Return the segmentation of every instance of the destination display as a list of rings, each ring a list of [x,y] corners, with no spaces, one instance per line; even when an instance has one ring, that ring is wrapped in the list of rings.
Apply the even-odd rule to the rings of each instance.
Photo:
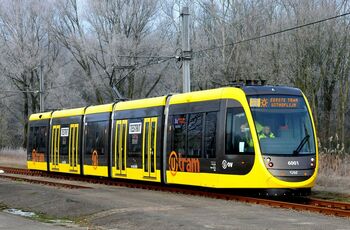
[[[263,96],[251,98],[249,99],[249,103],[250,107],[255,108],[301,108],[304,106],[304,102],[301,97],[285,96],[281,97],[279,94],[279,96],[275,96],[263,95]]]

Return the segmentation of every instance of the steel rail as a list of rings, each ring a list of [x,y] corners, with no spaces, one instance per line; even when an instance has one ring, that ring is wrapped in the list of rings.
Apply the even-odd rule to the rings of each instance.
[[[84,186],[72,184],[63,183],[59,182],[55,182],[42,180],[32,179],[20,177],[15,176],[3,175],[0,174],[0,178],[5,178],[16,181],[22,181],[30,183],[46,185],[56,187],[66,188],[71,189],[87,189],[92,187],[90,187]]]
[[[103,184],[112,186],[116,186],[145,189],[150,190],[170,192],[207,197],[226,200],[231,200],[248,203],[269,206],[278,208],[291,209],[301,211],[307,211],[316,212],[327,215],[332,215],[342,217],[350,217],[350,203],[324,200],[310,198],[292,201],[284,201],[269,199],[221,193],[210,191],[204,191],[197,188],[182,188],[167,186],[163,186],[156,184],[147,184],[137,181],[126,182],[126,181],[115,180],[107,178],[87,177],[77,175],[50,173],[43,171],[36,171],[25,169],[12,168],[0,166],[0,169],[4,170],[7,173],[47,177],[59,179],[80,181],[97,184]]]

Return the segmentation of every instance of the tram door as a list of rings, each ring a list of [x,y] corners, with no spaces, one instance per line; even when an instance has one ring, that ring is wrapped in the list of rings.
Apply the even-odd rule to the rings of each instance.
[[[51,166],[51,170],[58,170],[59,168],[59,150],[60,142],[60,125],[53,125],[52,127],[51,146],[51,161],[50,159]]]
[[[142,152],[143,158],[142,156],[143,168],[143,173],[145,177],[156,177],[156,141],[157,135],[156,137],[157,125],[157,117],[152,117],[154,118],[145,118],[144,120],[143,133],[143,148]]]
[[[72,124],[70,125],[69,136],[69,147],[68,151],[69,169],[71,171],[77,171],[78,159],[79,141],[78,137],[79,133],[78,132],[79,128],[79,124]]]
[[[126,149],[127,143],[127,127],[128,121],[126,120],[117,120],[116,123],[116,131],[115,135],[116,139],[115,138],[114,158],[114,166],[116,170],[116,174],[121,175],[126,175],[126,161],[127,147]]]

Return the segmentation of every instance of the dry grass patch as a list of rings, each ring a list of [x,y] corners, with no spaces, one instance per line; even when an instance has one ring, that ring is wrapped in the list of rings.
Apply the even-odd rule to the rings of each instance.
[[[333,192],[337,193],[350,194],[350,154],[345,151],[344,145],[339,139],[337,135],[334,137],[330,137],[323,145],[319,144],[319,167],[318,178],[316,184],[316,189],[323,191]]]
[[[317,186],[322,190],[333,192],[350,194],[350,154],[344,154],[346,153],[341,154],[329,153],[321,152],[319,156],[319,170],[317,182]]]
[[[333,177],[344,177],[346,178],[350,176],[350,154],[329,154],[322,152],[321,152],[319,156],[319,174],[321,175]]]
[[[1,166],[18,167],[26,167],[26,158],[27,158],[26,154],[26,150],[22,148],[14,149],[6,148],[2,148],[4,149],[0,149],[0,164]]]

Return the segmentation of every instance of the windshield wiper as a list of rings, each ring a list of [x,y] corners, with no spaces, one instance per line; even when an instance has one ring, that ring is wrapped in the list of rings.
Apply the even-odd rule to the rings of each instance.
[[[299,145],[296,149],[296,150],[293,151],[293,155],[298,155],[303,147],[308,141],[310,137],[311,136],[307,134],[301,141]]]

